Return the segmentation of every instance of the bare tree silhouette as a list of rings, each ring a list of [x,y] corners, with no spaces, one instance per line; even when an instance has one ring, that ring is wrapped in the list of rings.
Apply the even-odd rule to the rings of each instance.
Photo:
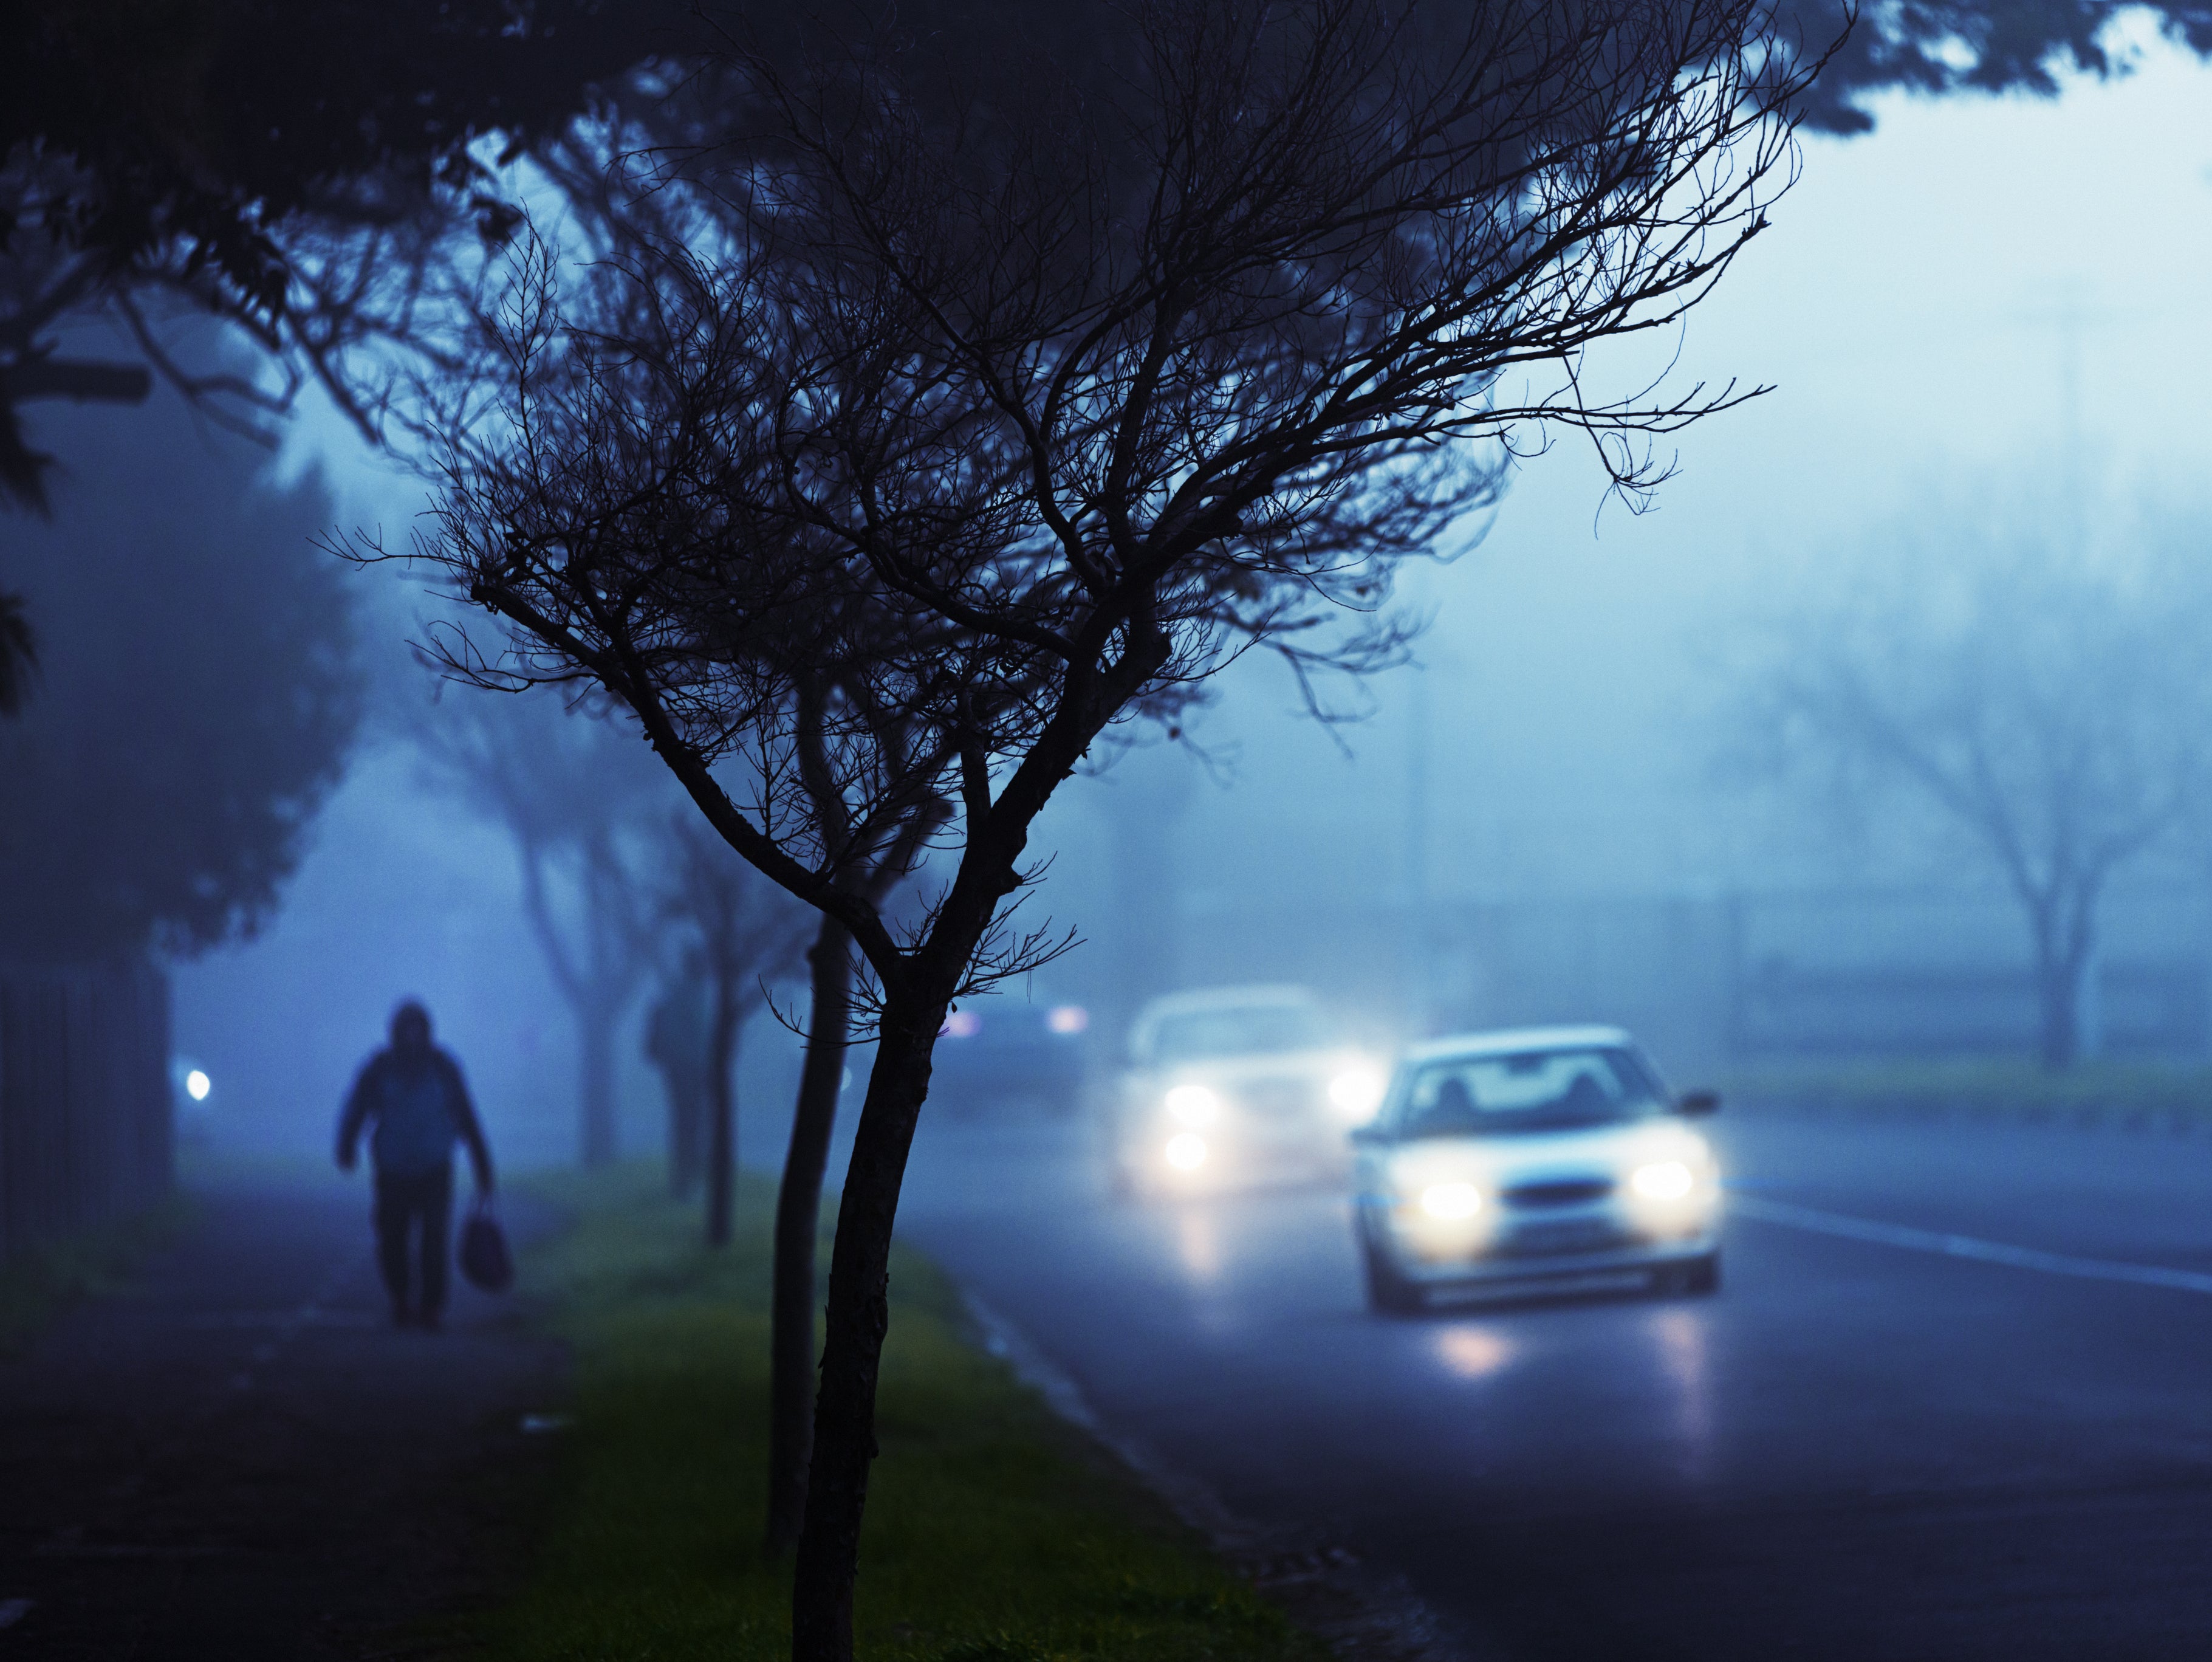
[[[1945,539],[1942,563],[1904,559],[1856,570],[1848,596],[1789,620],[1776,634],[1767,661],[1750,675],[1740,717],[1753,731],[1748,760],[1758,776],[1781,782],[1814,780],[1853,801],[1856,812],[1893,813],[1899,795],[1935,809],[2003,880],[2028,926],[2039,1008],[2040,1061],[2051,1070],[2070,1068],[2081,1050],[2084,984],[2094,964],[2099,910],[2113,875],[2181,827],[2208,780],[2207,687],[2197,666],[2202,584],[2136,581],[2034,542],[1984,541],[1971,532]]]
[[[958,997],[1050,957],[1066,936],[1019,917],[1029,830],[1061,780],[1109,752],[1124,721],[1174,721],[1224,662],[1255,647],[1280,655],[1329,715],[1326,679],[1393,662],[1410,626],[1387,605],[1395,564],[1422,555],[1552,428],[1588,435],[1623,494],[1639,498],[1669,472],[1648,441],[1748,396],[1734,387],[1599,396],[1585,353],[1607,338],[1674,326],[1721,276],[1792,173],[1789,106],[1814,65],[1774,51],[1757,9],[1715,0],[1414,15],[1366,0],[1276,7],[1168,0],[1138,8],[1115,40],[1120,99],[1081,100],[1043,54],[932,119],[902,87],[962,85],[960,70],[895,32],[850,42],[799,69],[732,44],[769,142],[686,156],[651,182],[697,219],[680,238],[644,236],[580,273],[533,246],[483,329],[495,379],[425,417],[447,434],[447,481],[424,552],[507,626],[502,649],[444,636],[448,667],[492,686],[584,679],[626,703],[708,820],[731,846],[850,935],[878,1042],[841,1204],[794,1604],[794,1654],[843,1662],[868,1465],[891,1225],[939,1029]],[[930,835],[922,905],[896,916],[853,878],[887,855],[933,798],[949,812]],[[814,717],[850,830],[841,843],[806,787],[802,664],[844,666]]]
[[[427,715],[416,735],[431,781],[509,835],[519,860],[525,911],[556,989],[570,1008],[578,1048],[580,1158],[587,1167],[611,1162],[617,1153],[617,1038],[620,1026],[651,969],[665,922],[641,863],[649,814],[664,796],[651,788],[661,782],[642,746],[607,721],[541,697],[442,699]]]
[[[708,1246],[726,1246],[730,1242],[736,1166],[734,1072],[744,1025],[766,1006],[773,984],[796,969],[812,914],[730,850],[726,843],[688,811],[670,821],[665,832],[670,856],[661,902],[665,916],[685,927],[710,990],[706,1040],[707,1117],[705,1237]]]

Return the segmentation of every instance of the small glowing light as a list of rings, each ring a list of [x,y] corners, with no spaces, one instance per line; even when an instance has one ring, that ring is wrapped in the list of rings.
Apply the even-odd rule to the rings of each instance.
[[[1441,1360],[1450,1371],[1462,1379],[1479,1379],[1500,1373],[1514,1358],[1516,1348],[1511,1338],[1486,1327],[1461,1325],[1445,1328],[1438,1335],[1436,1347]]]
[[[186,1073],[184,1083],[186,1093],[195,1101],[204,1101],[211,1091],[211,1081],[204,1071],[196,1068]]]
[[[1054,1034],[1073,1035],[1085,1032],[1089,1024],[1088,1013],[1083,1007],[1072,1005],[1063,1005],[1052,1008],[1046,1016],[1046,1026]]]
[[[954,1011],[948,1015],[940,1031],[942,1036],[957,1038],[972,1038],[980,1032],[982,1024],[979,1014],[969,1011]]]
[[[1449,1182],[1429,1186],[1422,1191],[1419,1201],[1422,1210],[1431,1218],[1447,1221],[1462,1221],[1476,1215],[1482,1208],[1484,1198],[1474,1184],[1463,1182]]]
[[[1631,1187],[1639,1196],[1650,1200],[1670,1201],[1681,1199],[1690,1192],[1694,1184],[1694,1175],[1687,1166],[1679,1161],[1665,1161],[1640,1166],[1631,1176]]]
[[[1177,1135],[1169,1140],[1164,1151],[1166,1162],[1176,1170],[1186,1172],[1194,1171],[1205,1163],[1209,1151],[1205,1141],[1194,1134],[1185,1132]]]
[[[1201,1085],[1186,1084],[1174,1087],[1164,1094],[1164,1106],[1170,1116],[1187,1125],[1203,1126],[1210,1123],[1219,1116],[1222,1100],[1213,1090]]]
[[[1386,1087],[1386,1081],[1378,1070],[1359,1067],[1340,1073],[1330,1080],[1328,1088],[1330,1102],[1346,1115],[1363,1117],[1372,1114],[1380,1105]]]

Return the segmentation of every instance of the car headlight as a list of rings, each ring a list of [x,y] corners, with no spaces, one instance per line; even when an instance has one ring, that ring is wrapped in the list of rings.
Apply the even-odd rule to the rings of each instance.
[[[1630,1187],[1636,1195],[1650,1201],[1669,1202],[1686,1198],[1696,1184],[1695,1175],[1687,1165],[1679,1160],[1667,1160],[1640,1166],[1631,1174]]]
[[[1219,1116],[1222,1107],[1221,1099],[1216,1092],[1203,1085],[1184,1084],[1172,1087],[1164,1094],[1164,1105],[1171,1117],[1188,1126],[1202,1127],[1214,1122]]]
[[[1419,1193],[1419,1202],[1421,1211],[1429,1217],[1442,1221],[1461,1221],[1474,1216],[1480,1211],[1484,1203],[1482,1194],[1473,1184],[1463,1182],[1448,1182],[1427,1186]]]
[[[1171,1137],[1165,1145],[1163,1155],[1170,1166],[1182,1172],[1194,1172],[1206,1162],[1210,1151],[1204,1139],[1193,1133],[1184,1132]]]
[[[1362,1120],[1372,1115],[1380,1105],[1388,1081],[1378,1070],[1363,1067],[1346,1069],[1331,1077],[1328,1086],[1328,1095],[1332,1105],[1349,1119]]]

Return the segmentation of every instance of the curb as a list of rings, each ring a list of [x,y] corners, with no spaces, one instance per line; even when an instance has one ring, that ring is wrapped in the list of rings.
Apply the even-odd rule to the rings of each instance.
[[[1402,1577],[1375,1570],[1344,1548],[1304,1531],[1261,1526],[1233,1513],[1207,1485],[1172,1466],[1146,1443],[1106,1425],[1074,1379],[1049,1358],[1017,1326],[963,1288],[964,1306],[988,1353],[1006,1363],[1062,1419],[1106,1448],[1163,1501],[1179,1520],[1201,1535],[1238,1574],[1346,1662],[1505,1662],[1503,1649],[1475,1640],[1428,1606]]]

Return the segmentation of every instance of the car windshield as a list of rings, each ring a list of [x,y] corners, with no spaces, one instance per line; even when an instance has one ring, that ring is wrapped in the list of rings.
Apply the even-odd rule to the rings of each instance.
[[[1401,1115],[1401,1135],[1413,1138],[1490,1135],[1633,1120],[1662,1111],[1667,1106],[1662,1091],[1638,1056],[1622,1048],[1589,1047],[1534,1050],[1443,1061],[1425,1067],[1413,1078]]]
[[[1283,1004],[1191,1011],[1164,1016],[1153,1032],[1152,1048],[1155,1061],[1164,1062],[1327,1048],[1335,1043],[1335,1036],[1323,1012],[1312,1006]]]

